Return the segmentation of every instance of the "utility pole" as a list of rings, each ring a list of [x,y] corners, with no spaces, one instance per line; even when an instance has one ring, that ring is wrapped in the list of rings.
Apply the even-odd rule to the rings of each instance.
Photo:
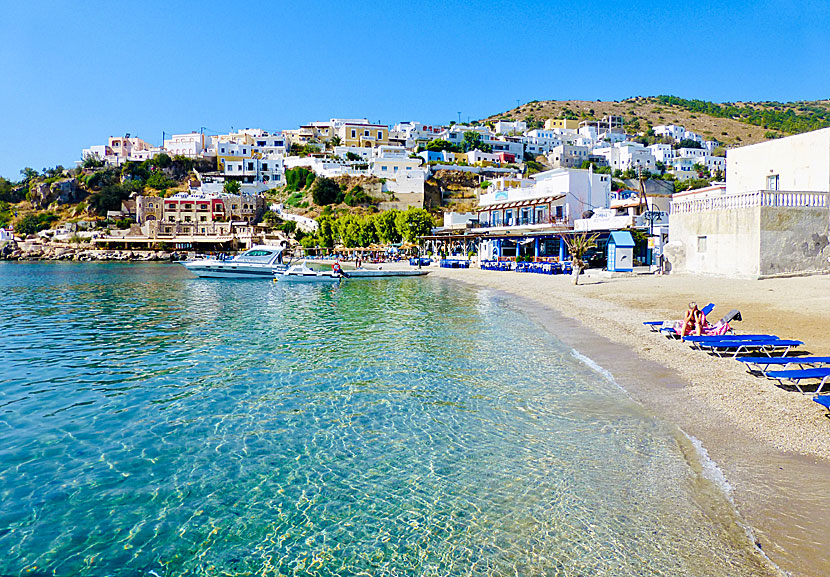
[[[517,110],[520,106],[520,99],[516,99],[517,107],[516,105]]]
[[[458,116],[458,124],[460,124],[461,116],[461,112],[459,111],[457,112]]]

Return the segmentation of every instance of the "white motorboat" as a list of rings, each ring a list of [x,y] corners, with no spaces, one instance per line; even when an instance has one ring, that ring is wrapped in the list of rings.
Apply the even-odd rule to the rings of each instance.
[[[223,260],[216,258],[205,258],[181,262],[186,269],[200,277],[241,279],[270,278],[276,273],[283,271],[288,267],[283,262],[283,255],[284,247],[267,245],[256,245],[231,259]]]
[[[275,280],[280,282],[299,283],[316,283],[318,282],[331,283],[339,282],[344,276],[333,271],[316,271],[310,268],[303,261],[302,263],[290,266],[286,270],[274,273]]]

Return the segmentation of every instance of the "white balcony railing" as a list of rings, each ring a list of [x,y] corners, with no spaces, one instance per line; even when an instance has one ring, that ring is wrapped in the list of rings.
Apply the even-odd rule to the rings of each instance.
[[[762,190],[742,193],[707,197],[696,199],[683,199],[673,200],[671,204],[671,214],[687,214],[721,210],[730,210],[756,207],[817,208],[830,208],[830,193],[818,192],[775,191]]]

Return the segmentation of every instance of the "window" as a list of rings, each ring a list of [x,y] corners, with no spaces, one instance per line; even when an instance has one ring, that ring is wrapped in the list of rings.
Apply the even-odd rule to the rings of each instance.
[[[767,190],[775,191],[779,190],[779,175],[771,175],[767,177]]]
[[[356,131],[357,130],[353,129],[351,131],[351,138],[356,138]]]
[[[698,236],[697,239],[697,252],[700,253],[705,253],[707,250],[707,237],[705,236]]]
[[[254,170],[254,163],[252,162],[248,162],[248,170],[250,171]]]
[[[200,217],[200,222],[205,222],[207,221],[207,217],[203,215],[201,216]],[[204,228],[203,231],[204,233]]]
[[[169,234],[172,233],[172,227],[165,227],[165,233]]]
[[[378,131],[377,134],[377,138],[378,140],[382,140],[383,136],[381,131]]]
[[[171,214],[168,218],[169,222],[175,222],[175,217],[172,215]]]
[[[191,210],[191,204],[187,203],[185,204],[184,205],[184,209],[187,210]]]
[[[381,171],[387,171],[387,166],[382,166],[381,169]]]
[[[185,216],[184,219],[185,222],[191,222],[191,217],[189,216]]]
[[[267,163],[263,163],[262,166],[262,170],[264,171],[268,171],[268,167]]]

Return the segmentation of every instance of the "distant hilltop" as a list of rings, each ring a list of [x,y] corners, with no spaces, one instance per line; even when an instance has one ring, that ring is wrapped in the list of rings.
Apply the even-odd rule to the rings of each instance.
[[[549,100],[528,102],[510,110],[481,119],[481,123],[491,123],[500,120],[520,120],[528,123],[528,128],[542,127],[545,120],[553,118],[569,118],[578,121],[600,119],[607,116],[619,116],[623,119],[625,131],[630,134],[646,133],[655,126],[673,124],[682,126],[709,139],[716,140],[728,146],[744,145],[789,135],[830,127],[830,100],[804,101],[782,103],[773,101],[721,103],[685,99],[674,96],[661,95],[646,97],[634,97],[619,101]]]

